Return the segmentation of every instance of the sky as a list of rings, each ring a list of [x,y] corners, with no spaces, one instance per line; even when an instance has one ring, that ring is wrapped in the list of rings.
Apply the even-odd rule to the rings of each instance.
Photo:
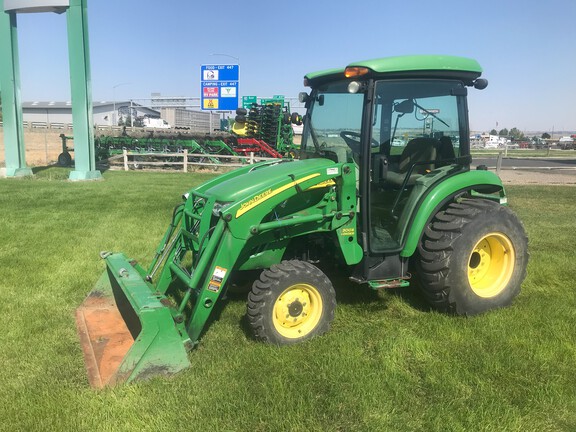
[[[576,0],[489,0],[474,2],[463,0],[411,1],[369,0],[350,2],[322,0],[303,2],[283,2],[271,0],[217,1],[166,0],[87,0],[93,101],[147,99],[153,92],[168,96],[200,97],[200,65],[238,63],[240,68],[239,95],[298,97],[298,93],[307,90],[303,85],[303,76],[312,71],[343,67],[354,61],[401,55],[430,54],[454,55],[475,58],[481,65],[490,86],[481,91],[471,89],[469,93],[470,124],[473,131],[484,131],[517,128],[523,131],[576,131]],[[70,101],[70,91],[65,13],[18,14],[18,31],[22,101]]]

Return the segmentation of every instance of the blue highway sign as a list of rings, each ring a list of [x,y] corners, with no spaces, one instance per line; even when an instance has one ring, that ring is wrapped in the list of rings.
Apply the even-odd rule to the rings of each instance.
[[[239,97],[238,93],[239,75],[239,65],[201,65],[201,106],[203,110],[235,111],[238,106]]]

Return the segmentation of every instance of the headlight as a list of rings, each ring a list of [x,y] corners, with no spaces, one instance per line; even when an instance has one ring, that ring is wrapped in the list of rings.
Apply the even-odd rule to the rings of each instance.
[[[221,212],[225,211],[226,207],[227,208],[230,203],[224,203],[216,202],[213,207],[212,211],[213,215],[219,217]]]

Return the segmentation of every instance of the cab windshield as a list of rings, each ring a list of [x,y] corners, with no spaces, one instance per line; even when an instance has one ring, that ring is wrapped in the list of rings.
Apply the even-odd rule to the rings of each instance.
[[[312,93],[313,100],[306,119],[306,125],[302,139],[301,148],[303,154],[333,154],[339,162],[352,162],[354,153],[360,153],[359,145],[354,148],[349,145],[350,141],[347,137],[346,132],[353,136],[358,145],[361,129],[364,93],[349,93],[348,88],[349,81],[331,82]]]

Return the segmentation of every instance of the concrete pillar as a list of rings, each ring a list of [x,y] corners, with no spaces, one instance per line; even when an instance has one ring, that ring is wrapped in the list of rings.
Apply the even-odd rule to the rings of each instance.
[[[4,0],[0,0],[0,59],[0,88],[2,92],[2,106],[6,168],[4,173],[8,177],[15,177],[33,175],[32,170],[26,166],[21,100],[20,93],[20,81],[16,14],[4,12]]]
[[[75,170],[70,173],[69,180],[90,180],[102,178],[100,171],[96,170],[93,121],[93,113],[88,35],[88,26],[86,0],[71,0],[67,13],[68,43],[70,72],[73,122],[74,150]]]

